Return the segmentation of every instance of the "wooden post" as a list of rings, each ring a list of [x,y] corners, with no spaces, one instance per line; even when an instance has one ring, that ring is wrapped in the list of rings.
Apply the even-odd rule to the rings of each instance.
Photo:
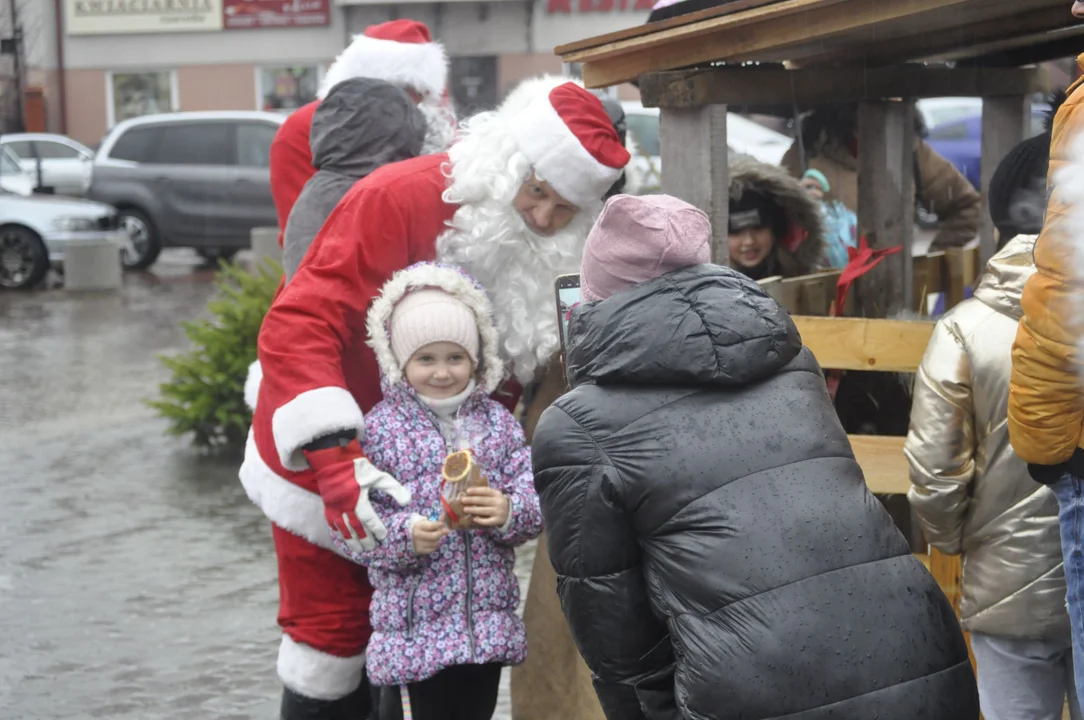
[[[914,207],[914,101],[901,102],[878,100],[859,102],[858,121],[858,216],[860,231],[873,234],[872,246],[880,248],[902,246],[902,252],[887,257],[858,284],[861,313],[867,317],[885,317],[904,309],[914,310],[912,279],[912,254]]]
[[[984,211],[980,228],[980,267],[984,265],[996,251],[995,230],[990,214],[989,195],[990,182],[1000,162],[1012,148],[1024,139],[1030,118],[1029,105],[1026,96],[996,96],[983,98],[981,145],[981,180]]]
[[[704,211],[708,216],[712,226],[712,260],[717,264],[725,265],[729,263],[728,240],[729,180],[727,134],[727,105],[710,105],[691,109],[661,109],[660,134],[663,192],[685,200]]]

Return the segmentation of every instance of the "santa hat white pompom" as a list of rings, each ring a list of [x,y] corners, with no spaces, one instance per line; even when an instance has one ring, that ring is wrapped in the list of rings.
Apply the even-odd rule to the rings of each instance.
[[[560,85],[570,82],[583,86],[581,81],[563,76],[548,74],[544,74],[523,80],[508,94],[498,109],[499,113],[506,117],[511,117],[526,109],[533,100],[540,96],[545,95]]]
[[[400,19],[368,27],[362,34],[354,36],[350,44],[329,67],[316,95],[322,100],[335,85],[345,80],[360,77],[382,80],[399,87],[412,89],[423,95],[440,98],[445,90],[448,62],[443,46],[431,40],[429,29],[425,24],[410,19]]]
[[[519,149],[530,161],[537,177],[546,182],[565,200],[582,207],[598,202],[619,177],[630,159],[600,99],[574,82],[565,82],[544,93],[539,92],[523,109],[508,116],[509,126]]]

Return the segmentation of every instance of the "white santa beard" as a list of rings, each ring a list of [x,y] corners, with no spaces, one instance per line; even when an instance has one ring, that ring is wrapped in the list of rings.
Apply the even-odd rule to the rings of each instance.
[[[488,203],[462,205],[456,212],[452,222],[455,228],[445,231],[437,240],[437,254],[440,262],[460,265],[486,289],[494,310],[494,322],[499,335],[502,357],[522,384],[532,382],[540,365],[548,362],[558,350],[559,340],[553,282],[559,275],[578,272],[585,240],[594,217],[581,211],[570,226],[551,236],[543,237],[533,234],[510,204]]]
[[[456,122],[454,115],[440,103],[426,99],[417,105],[425,119],[427,130],[420,154],[424,155],[437,154],[446,151],[455,138]]]

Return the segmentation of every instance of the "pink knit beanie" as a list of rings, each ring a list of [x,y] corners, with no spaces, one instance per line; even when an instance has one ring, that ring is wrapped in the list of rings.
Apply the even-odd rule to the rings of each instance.
[[[408,294],[395,305],[390,322],[390,332],[391,348],[400,367],[404,367],[418,349],[431,343],[440,342],[451,342],[465,349],[473,363],[477,368],[479,351],[479,334],[475,316],[465,304],[451,294],[439,289],[419,289]]]
[[[602,300],[624,289],[681,268],[710,262],[711,227],[706,215],[694,206],[668,195],[631,196],[620,194],[608,200],[587,239],[581,266],[580,280],[582,299],[587,302]]]

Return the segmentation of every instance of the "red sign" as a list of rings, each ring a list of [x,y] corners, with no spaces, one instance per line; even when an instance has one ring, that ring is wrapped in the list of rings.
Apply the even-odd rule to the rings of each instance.
[[[270,28],[307,27],[326,26],[330,23],[330,0],[223,0],[223,10],[224,28],[228,30]]]
[[[569,14],[574,12],[583,13],[600,13],[618,10],[648,11],[652,10],[656,0],[548,0],[547,9],[547,14],[556,14],[560,13]]]

